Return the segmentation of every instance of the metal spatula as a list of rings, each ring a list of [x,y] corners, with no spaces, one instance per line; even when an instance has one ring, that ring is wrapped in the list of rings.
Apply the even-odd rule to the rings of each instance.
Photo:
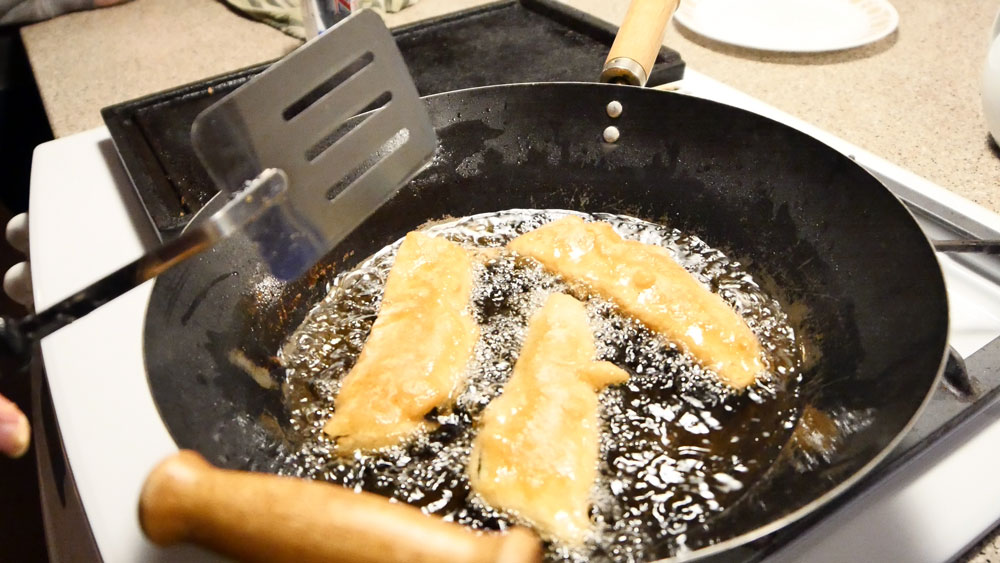
[[[181,236],[155,249],[44,311],[18,319],[0,317],[0,350],[25,357],[30,343],[46,336],[242,228],[256,241],[262,258],[278,278],[293,279],[313,265],[382,204],[428,161],[436,146],[436,137],[429,117],[391,35],[375,12],[363,11],[348,18],[277,63],[200,114],[193,126],[192,139],[196,150],[217,185],[231,200],[211,217],[188,228]]]
[[[284,280],[297,277],[337,244],[394,193],[432,154],[437,143],[433,127],[391,34],[374,12],[362,11],[346,19],[203,112],[195,121],[191,135],[196,151],[217,185],[224,191],[236,191],[270,167],[282,170],[290,187],[278,204],[246,227],[273,273]],[[346,119],[369,110],[374,111],[345,125]]]

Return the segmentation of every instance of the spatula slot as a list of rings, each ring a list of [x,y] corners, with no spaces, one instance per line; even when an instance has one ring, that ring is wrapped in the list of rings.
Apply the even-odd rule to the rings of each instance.
[[[333,185],[326,193],[326,198],[331,201],[354,183],[386,157],[394,152],[408,142],[411,133],[407,127],[399,130],[358,166],[349,172]]]
[[[282,113],[282,117],[287,121],[292,119],[350,78],[362,70],[374,61],[374,55],[371,51],[367,51],[356,59],[352,61],[339,71],[308,92],[307,94],[290,105]]]
[[[328,148],[366,121],[371,115],[362,117],[360,120],[353,120],[346,122],[341,125],[331,133],[323,138],[313,146],[306,150],[305,157],[308,162],[312,162]],[[384,91],[357,114],[361,115],[379,109],[387,105],[392,100],[392,94],[388,91]]]

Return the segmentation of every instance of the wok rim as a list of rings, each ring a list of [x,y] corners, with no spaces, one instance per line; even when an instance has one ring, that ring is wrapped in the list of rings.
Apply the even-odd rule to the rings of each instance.
[[[667,563],[697,560],[718,555],[765,537],[790,525],[823,507],[855,486],[883,462],[909,432],[929,404],[936,389],[940,387],[949,352],[950,309],[944,275],[932,243],[902,200],[877,177],[850,157],[806,132],[761,114],[737,106],[676,91],[647,87],[607,84],[595,82],[567,81],[563,82],[530,82],[479,86],[422,96],[423,100],[462,95],[484,91],[519,90],[531,87],[581,87],[616,89],[626,88],[636,92],[655,92],[659,95],[677,95],[702,103],[723,106],[751,114],[783,128],[791,129],[824,145],[827,150],[835,152],[861,170],[892,197],[923,237],[923,242],[935,261],[934,276],[943,290],[944,325],[940,358],[936,372],[921,401],[908,420],[882,448],[866,463],[829,490],[789,513],[747,532],[716,543],[669,557],[652,560],[649,563]],[[146,338],[152,296],[161,284],[158,276],[144,311],[142,353],[147,385],[160,418],[164,419],[154,395],[148,368]],[[225,192],[219,192],[195,214],[183,230],[210,216],[225,199]],[[405,185],[430,165],[430,160],[413,174],[401,187]],[[179,447],[177,440],[164,421],[171,439]],[[809,534],[820,521],[805,531]],[[782,545],[789,545],[798,540],[794,539]]]

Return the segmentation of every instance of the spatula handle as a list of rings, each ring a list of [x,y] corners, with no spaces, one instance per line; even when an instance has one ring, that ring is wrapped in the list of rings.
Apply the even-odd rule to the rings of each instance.
[[[541,561],[540,541],[524,528],[515,528],[506,533],[479,533],[425,514],[412,506],[391,503],[385,498],[369,493],[357,493],[338,486],[296,478],[212,468],[198,453],[183,450],[158,465],[148,477],[141,495],[139,509],[141,526],[149,538],[160,546],[189,541],[243,561],[348,562],[467,562],[472,563]]]
[[[632,0],[606,61],[600,78],[601,82],[618,82],[641,86],[645,85],[660,49],[667,24],[679,4],[679,0]]]

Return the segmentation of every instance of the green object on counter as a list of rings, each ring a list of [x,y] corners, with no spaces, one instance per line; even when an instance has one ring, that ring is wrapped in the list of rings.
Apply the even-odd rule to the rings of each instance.
[[[407,7],[416,3],[419,0],[352,0],[352,5],[353,9],[358,9],[366,7],[379,9],[385,12],[390,13],[398,12]]]
[[[30,23],[45,20],[63,14],[75,11],[97,8],[121,3],[129,0],[0,0],[0,25]]]
[[[300,0],[223,0],[227,5],[251,18],[262,22],[298,39],[305,40],[306,36],[302,18],[302,12]]]
[[[223,0],[227,5],[249,17],[267,24],[293,37],[304,40],[307,38],[303,21],[302,0]],[[372,8],[390,13],[399,11],[415,3],[419,0],[319,0],[338,4],[340,9],[346,14],[351,11],[366,8]],[[350,8],[345,7],[348,3]]]

